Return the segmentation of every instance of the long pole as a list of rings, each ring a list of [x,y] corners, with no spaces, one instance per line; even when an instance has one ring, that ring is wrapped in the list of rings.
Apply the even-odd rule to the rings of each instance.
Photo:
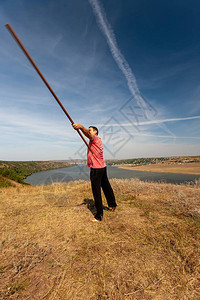
[[[33,66],[43,81],[53,96],[64,112],[66,116],[67,116],[71,123],[72,124],[74,124],[74,122],[64,107],[61,102],[56,95],[49,84],[46,80],[42,73],[41,73],[39,69],[29,54],[13,29],[10,24],[7,24],[5,25],[16,41],[24,53],[27,57],[30,62]],[[79,130],[77,130],[78,133],[84,142],[91,152],[92,152],[91,148],[90,147],[83,136]]]

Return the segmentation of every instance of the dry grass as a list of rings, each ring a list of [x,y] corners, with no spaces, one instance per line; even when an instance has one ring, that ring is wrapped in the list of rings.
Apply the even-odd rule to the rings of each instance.
[[[130,165],[125,164],[115,165],[116,166],[120,168],[131,170],[145,171],[152,172],[161,172],[168,173],[185,174],[189,174],[200,175],[200,162],[195,162],[191,163],[173,163],[175,164],[163,163],[154,164],[140,165],[137,166],[128,164]]]
[[[33,187],[29,186],[14,187],[0,190],[0,226],[2,235],[0,241],[0,299],[147,299],[192,299],[196,300],[200,298],[200,200],[200,186],[198,181],[195,186],[181,186],[159,183],[150,183],[142,182],[136,179],[128,180],[113,179],[111,182],[115,192],[118,204],[116,212],[105,210],[103,222],[96,224],[89,221],[93,211],[90,183],[82,181],[70,183],[55,184],[48,186]]]

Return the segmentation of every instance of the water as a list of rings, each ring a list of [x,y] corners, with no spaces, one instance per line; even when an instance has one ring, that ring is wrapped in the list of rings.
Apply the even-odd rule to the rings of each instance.
[[[89,175],[90,169],[84,165],[79,165],[66,168],[62,168],[51,170],[39,172],[33,174],[29,176],[24,180],[25,182],[35,186],[40,185],[46,184],[50,184],[54,182],[67,182],[77,180],[89,180]],[[189,182],[194,182],[195,180],[200,178],[200,175],[180,174],[167,173],[149,172],[130,170],[121,169],[116,167],[108,166],[108,178],[138,178],[143,181],[151,181],[158,182],[163,181],[167,183],[171,183],[178,184]]]

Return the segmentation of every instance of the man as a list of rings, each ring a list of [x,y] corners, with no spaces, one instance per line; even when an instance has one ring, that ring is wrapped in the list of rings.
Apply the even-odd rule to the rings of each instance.
[[[97,212],[95,216],[91,221],[97,222],[102,220],[103,216],[103,209],[101,193],[101,186],[105,196],[109,207],[114,211],[117,205],[115,199],[113,191],[108,179],[107,174],[106,164],[103,155],[103,145],[101,139],[98,135],[98,130],[95,126],[90,126],[88,130],[81,124],[74,123],[72,126],[76,130],[80,129],[86,137],[90,139],[89,145],[92,151],[92,153],[88,148],[87,157],[87,166],[90,167],[90,177],[93,195],[94,197],[95,205]]]

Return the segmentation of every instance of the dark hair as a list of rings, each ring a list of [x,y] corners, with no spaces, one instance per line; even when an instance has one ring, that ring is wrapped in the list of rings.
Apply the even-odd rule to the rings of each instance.
[[[89,126],[89,128],[93,128],[93,131],[94,129],[97,133],[98,136],[98,131],[97,127],[93,126]]]

